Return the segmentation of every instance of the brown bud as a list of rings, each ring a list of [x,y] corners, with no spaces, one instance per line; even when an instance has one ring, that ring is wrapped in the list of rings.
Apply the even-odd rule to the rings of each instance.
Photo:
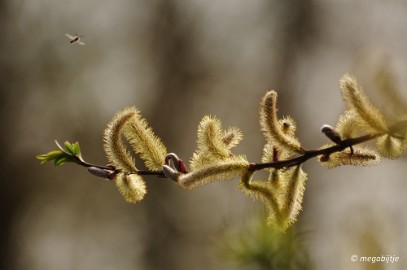
[[[329,161],[329,155],[323,155],[320,157],[320,161],[322,162],[326,162]]]
[[[337,144],[339,144],[343,141],[342,140],[339,134],[332,126],[328,125],[323,125],[321,128],[321,132],[325,134],[329,139]]]

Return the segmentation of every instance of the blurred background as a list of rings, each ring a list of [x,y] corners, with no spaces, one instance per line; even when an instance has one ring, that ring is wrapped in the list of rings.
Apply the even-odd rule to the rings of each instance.
[[[239,190],[237,180],[213,184],[188,192],[183,191],[170,181],[153,177],[147,178],[148,193],[143,201],[135,205],[126,204],[112,183],[91,176],[83,168],[70,164],[55,169],[52,164],[40,165],[34,156],[55,149],[54,141],[80,141],[85,161],[105,165],[102,137],[103,130],[116,112],[128,106],[137,106],[170,152],[175,152],[184,160],[189,160],[196,146],[196,127],[203,116],[209,114],[218,116],[225,127],[233,125],[241,128],[245,138],[235,152],[247,154],[249,161],[260,161],[264,141],[258,123],[259,100],[267,90],[274,89],[279,93],[279,115],[292,115],[298,123],[298,135],[306,149],[318,148],[328,141],[318,130],[322,124],[334,124],[344,108],[338,89],[338,82],[343,73],[353,73],[375,103],[387,110],[407,103],[407,1],[360,0],[212,1],[185,0],[141,1],[127,0],[51,1],[47,0],[9,1],[0,3],[1,54],[0,71],[1,168],[0,193],[0,269],[261,269],[255,264],[242,264],[219,251],[218,245],[231,230],[249,236],[251,220],[262,219],[263,205],[250,199]],[[406,159],[386,160],[372,168],[349,167],[327,170],[311,159],[304,167],[309,176],[301,214],[295,228],[302,236],[303,253],[307,255],[315,269],[405,269],[407,265],[406,234],[407,214],[404,207],[407,203]],[[401,257],[397,264],[351,263],[352,254],[363,256],[393,255]],[[82,35],[86,46],[70,45],[65,33]]]

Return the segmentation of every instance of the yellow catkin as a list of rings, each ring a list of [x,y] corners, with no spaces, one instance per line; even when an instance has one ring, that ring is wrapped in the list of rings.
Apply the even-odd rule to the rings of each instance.
[[[301,211],[302,207],[303,196],[305,188],[305,183],[307,179],[307,175],[301,168],[301,166],[296,166],[298,167],[291,168],[284,171],[283,174],[282,179],[287,179],[284,181],[287,181],[285,193],[286,202],[284,203],[281,211],[282,213],[283,221],[282,223],[284,227],[288,227],[296,221],[300,211]]]
[[[391,114],[392,118],[396,118],[401,115],[407,115],[407,103],[401,94],[403,92],[398,89],[396,81],[392,73],[386,68],[382,67],[377,73],[374,79],[374,83],[379,91],[380,97],[385,100],[386,108],[387,112]]]
[[[109,160],[116,168],[124,171],[125,172],[136,172],[137,170],[134,164],[134,160],[132,156],[126,148],[123,142],[123,135],[127,139],[134,150],[143,160],[147,168],[154,171],[160,170],[165,158],[166,153],[166,149],[160,139],[156,136],[147,123],[140,115],[138,110],[133,107],[125,109],[117,114],[110,123],[104,133],[104,149]]]
[[[292,155],[292,151],[289,151],[285,148],[281,148],[279,144],[274,140],[267,136],[266,137],[266,143],[263,150],[262,162],[272,162],[278,160],[283,160],[288,158]],[[280,128],[285,135],[290,136],[295,136],[296,125],[294,120],[289,116],[283,118],[279,120],[279,124]]]
[[[407,146],[407,140],[405,139],[393,137],[393,136],[387,134],[380,137],[376,140],[376,146],[378,151],[380,155],[386,158],[393,159],[399,158],[404,152],[406,150]]]
[[[289,116],[285,116],[281,119],[279,119],[279,124],[282,131],[285,135],[290,136],[295,136],[296,126],[296,124],[293,118]]]
[[[241,177],[240,188],[249,196],[264,203],[268,209],[268,216],[267,220],[268,224],[280,230],[285,230],[296,221],[298,215],[302,207],[303,194],[305,189],[305,183],[307,176],[299,166],[285,170],[274,175],[279,177],[270,181],[253,181],[251,180],[253,172],[248,172]]]
[[[320,162],[323,167],[332,168],[345,165],[358,166],[372,166],[377,165],[381,160],[381,158],[375,151],[356,145],[353,148],[353,155],[351,152],[350,147],[340,152],[332,153],[327,160]],[[330,147],[334,144],[328,144],[321,147],[321,149]]]
[[[353,138],[358,136],[364,131],[363,128],[356,119],[358,117],[356,113],[352,110],[348,110],[339,116],[335,129],[340,133],[342,140],[347,140],[345,139]]]
[[[131,145],[136,153],[138,153],[148,169],[153,171],[157,171],[161,170],[167,152],[166,148],[162,142],[161,139],[156,136],[152,130],[148,125],[145,119],[142,118],[136,108],[129,108],[135,112],[130,122],[129,121],[124,130],[124,135]]]
[[[268,211],[268,215],[267,219],[269,224],[279,229],[282,229],[281,223],[282,219],[281,219],[279,203],[273,193],[273,190],[269,182],[259,181],[252,181],[251,179],[254,172],[247,171],[242,177],[239,186],[242,191],[247,195],[255,200],[258,200],[266,205]]]
[[[115,183],[121,195],[122,195],[126,202],[131,203],[135,203],[141,201],[146,193],[146,188],[145,183],[141,177],[142,176],[140,176],[136,174],[128,174],[120,173],[116,176],[115,181]]]
[[[342,96],[347,106],[348,110],[353,110],[359,117],[356,119],[367,128],[375,132],[387,132],[387,126],[384,117],[380,111],[369,101],[368,97],[364,94],[363,90],[359,87],[355,78],[348,74],[344,74],[340,81],[340,87]]]
[[[260,122],[261,128],[266,138],[267,142],[273,141],[278,144],[280,148],[290,151],[299,153],[303,153],[300,143],[296,137],[288,133],[285,133],[281,127],[279,120],[277,116],[277,92],[273,91],[268,91],[262,99],[261,103],[260,116]]]
[[[288,159],[293,153],[285,148],[281,148],[280,145],[273,140],[266,136],[266,143],[263,149],[262,163],[273,162]],[[283,133],[288,136],[295,136],[296,125],[294,119],[288,116],[281,118],[278,123]],[[279,170],[273,169],[269,169],[269,175],[268,179],[278,186],[279,184],[278,177],[280,173]],[[274,194],[275,192],[278,196],[278,191],[275,190]]]
[[[241,131],[236,127],[231,127],[229,128],[223,132],[222,141],[227,148],[229,150],[238,145],[243,138],[243,135]]]
[[[223,157],[229,157],[229,152],[222,140],[222,129],[220,120],[215,117],[209,116],[205,116],[202,120],[198,128],[198,149],[206,150],[207,152],[216,156]]]
[[[198,127],[197,151],[193,155],[190,162],[190,166],[193,171],[216,163],[229,160],[232,156],[230,150],[232,148],[238,144],[242,138],[242,135],[239,129],[232,127],[225,131],[222,131],[221,122],[217,118],[210,116],[205,116],[201,121]]]
[[[229,180],[239,176],[243,174],[248,168],[249,164],[245,157],[241,156],[234,156],[225,161],[221,161],[214,164],[209,165],[182,175],[178,178],[178,183],[182,188],[187,189],[192,189],[197,187],[203,185],[216,181]]]
[[[134,160],[130,153],[127,150],[122,140],[122,136],[124,129],[126,125],[132,118],[136,113],[135,109],[129,108],[117,113],[104,132],[104,149],[107,157],[110,163],[114,165],[116,168],[126,172],[135,172],[138,170],[135,166]]]

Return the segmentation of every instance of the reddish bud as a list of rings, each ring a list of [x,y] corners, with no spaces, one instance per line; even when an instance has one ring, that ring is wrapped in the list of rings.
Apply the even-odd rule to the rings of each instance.
[[[323,155],[320,157],[320,161],[323,162],[328,162],[329,160],[329,155]]]

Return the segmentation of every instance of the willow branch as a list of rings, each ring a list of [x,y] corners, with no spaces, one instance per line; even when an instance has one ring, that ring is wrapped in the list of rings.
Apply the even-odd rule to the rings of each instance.
[[[362,136],[341,141],[339,144],[329,147],[317,150],[308,150],[302,155],[289,159],[280,161],[265,163],[251,163],[249,169],[249,170],[254,171],[260,170],[268,168],[273,168],[277,169],[286,168],[290,167],[297,166],[305,162],[309,159],[322,155],[326,155],[328,156],[333,153],[342,151],[347,148],[359,144],[363,143],[376,138],[384,134],[370,134]]]
[[[92,168],[90,167],[97,168],[103,170],[109,171],[116,174],[121,172],[122,171],[115,168],[112,166],[103,166],[90,163],[87,162],[83,160],[77,159],[76,164],[80,165],[87,168]],[[154,175],[162,178],[166,178],[166,177],[162,171],[155,171],[143,170],[139,170],[135,173],[138,175]]]
[[[375,134],[369,134],[354,138],[347,139],[339,142],[335,145],[325,148],[317,150],[306,150],[303,154],[296,157],[284,160],[270,162],[264,163],[250,163],[248,170],[251,171],[256,171],[269,168],[273,168],[278,169],[287,168],[300,165],[304,163],[308,160],[315,157],[320,156],[328,156],[334,153],[343,151],[347,148],[351,148],[352,152],[352,146],[360,144],[378,138],[386,133],[377,133]],[[77,158],[75,163],[82,166],[89,168],[94,167],[103,170],[109,171],[116,174],[122,172],[110,165],[104,166],[97,165],[86,162],[82,158]],[[161,178],[168,178],[163,171],[138,170],[134,174],[141,175],[154,175]],[[389,129],[392,134],[392,136],[399,137],[397,133],[399,130],[404,128],[407,124],[407,120],[403,120],[393,125]]]
[[[384,134],[369,134],[366,135],[341,141],[339,144],[329,147],[317,150],[307,150],[304,154],[290,159],[272,162],[262,163],[250,163],[249,168],[250,171],[255,171],[270,168],[281,169],[300,165],[310,159],[319,156],[326,155],[328,156],[334,153],[342,151],[347,148],[359,144],[372,140]],[[109,166],[103,166],[92,164],[81,160],[76,163],[87,168],[94,167],[99,168],[103,170],[106,170],[118,173],[121,171]],[[153,175],[157,176],[161,178],[167,178],[163,172],[164,171],[158,171],[140,170],[134,173],[140,175]]]

